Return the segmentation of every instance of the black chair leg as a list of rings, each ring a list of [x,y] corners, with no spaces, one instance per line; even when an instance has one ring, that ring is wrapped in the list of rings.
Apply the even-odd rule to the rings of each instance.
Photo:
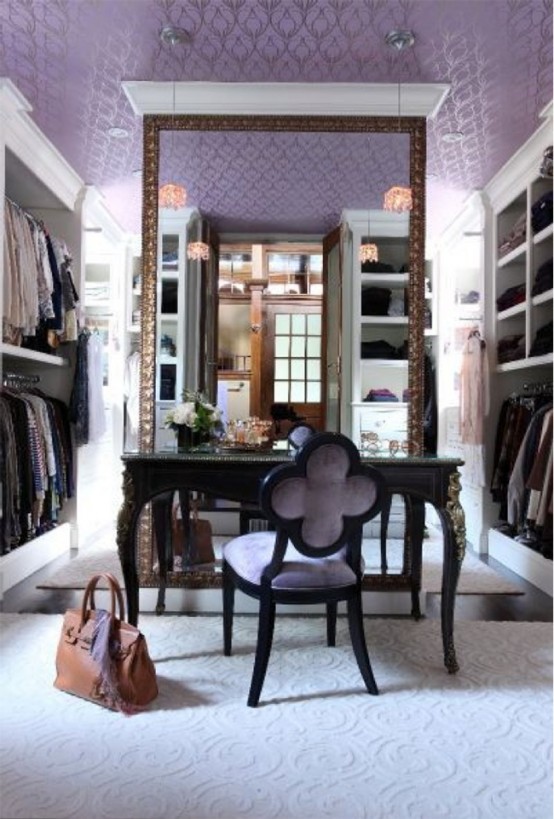
[[[234,605],[235,589],[234,584],[229,572],[228,565],[224,562],[223,567],[223,622],[224,656],[230,656],[232,649],[232,635],[233,627]]]
[[[363,615],[360,597],[356,597],[348,601],[347,606],[349,629],[353,648],[356,659],[367,689],[370,694],[375,695],[379,693],[373,673],[370,662],[366,644],[363,625]]]
[[[272,644],[275,620],[275,613],[276,607],[274,602],[266,597],[262,596],[260,602],[257,643],[255,660],[250,690],[247,703],[248,707],[256,707],[258,703],[266,673]]]
[[[337,610],[337,602],[326,603],[327,619],[327,645],[330,647],[335,647],[336,643],[336,632]]]

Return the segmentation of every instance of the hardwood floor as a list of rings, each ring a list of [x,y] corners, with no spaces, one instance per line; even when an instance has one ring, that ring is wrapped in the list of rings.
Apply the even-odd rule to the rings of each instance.
[[[457,619],[471,620],[522,621],[540,621],[553,622],[553,603],[552,598],[518,576],[492,558],[480,557],[483,561],[522,589],[522,595],[491,594],[485,595],[461,595],[457,597],[455,614]],[[62,613],[69,607],[80,606],[82,599],[82,591],[43,589],[37,589],[36,585],[59,568],[71,558],[67,555],[59,558],[4,593],[3,600],[0,604],[0,610],[4,612],[26,612],[51,614]],[[440,618],[440,594],[428,594],[424,611],[426,617],[436,619]]]

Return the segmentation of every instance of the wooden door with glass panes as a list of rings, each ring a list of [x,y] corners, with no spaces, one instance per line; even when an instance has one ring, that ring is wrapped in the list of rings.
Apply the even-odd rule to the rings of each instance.
[[[273,404],[291,405],[297,416],[305,419],[318,430],[323,428],[322,374],[324,365],[322,343],[322,319],[321,300],[290,301],[281,299],[265,302],[265,319],[262,334],[262,363],[261,418],[271,418],[271,408]],[[285,435],[289,424],[282,423],[282,431]]]

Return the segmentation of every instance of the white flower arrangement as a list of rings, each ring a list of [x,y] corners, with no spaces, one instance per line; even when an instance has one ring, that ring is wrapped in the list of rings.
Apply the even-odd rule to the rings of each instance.
[[[183,396],[184,401],[168,411],[164,422],[166,427],[177,430],[183,425],[198,433],[212,435],[223,430],[221,419],[221,410],[210,402],[201,392],[184,391]]]

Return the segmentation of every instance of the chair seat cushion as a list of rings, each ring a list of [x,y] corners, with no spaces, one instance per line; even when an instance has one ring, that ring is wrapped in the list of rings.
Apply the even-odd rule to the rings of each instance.
[[[273,588],[293,590],[342,587],[354,584],[356,580],[355,574],[345,561],[343,550],[330,557],[317,559],[304,557],[289,543],[280,573],[274,579],[272,583]],[[229,565],[241,578],[255,585],[260,585],[263,571],[270,562],[273,554],[275,539],[275,532],[252,532],[229,541],[223,547],[223,557]]]

